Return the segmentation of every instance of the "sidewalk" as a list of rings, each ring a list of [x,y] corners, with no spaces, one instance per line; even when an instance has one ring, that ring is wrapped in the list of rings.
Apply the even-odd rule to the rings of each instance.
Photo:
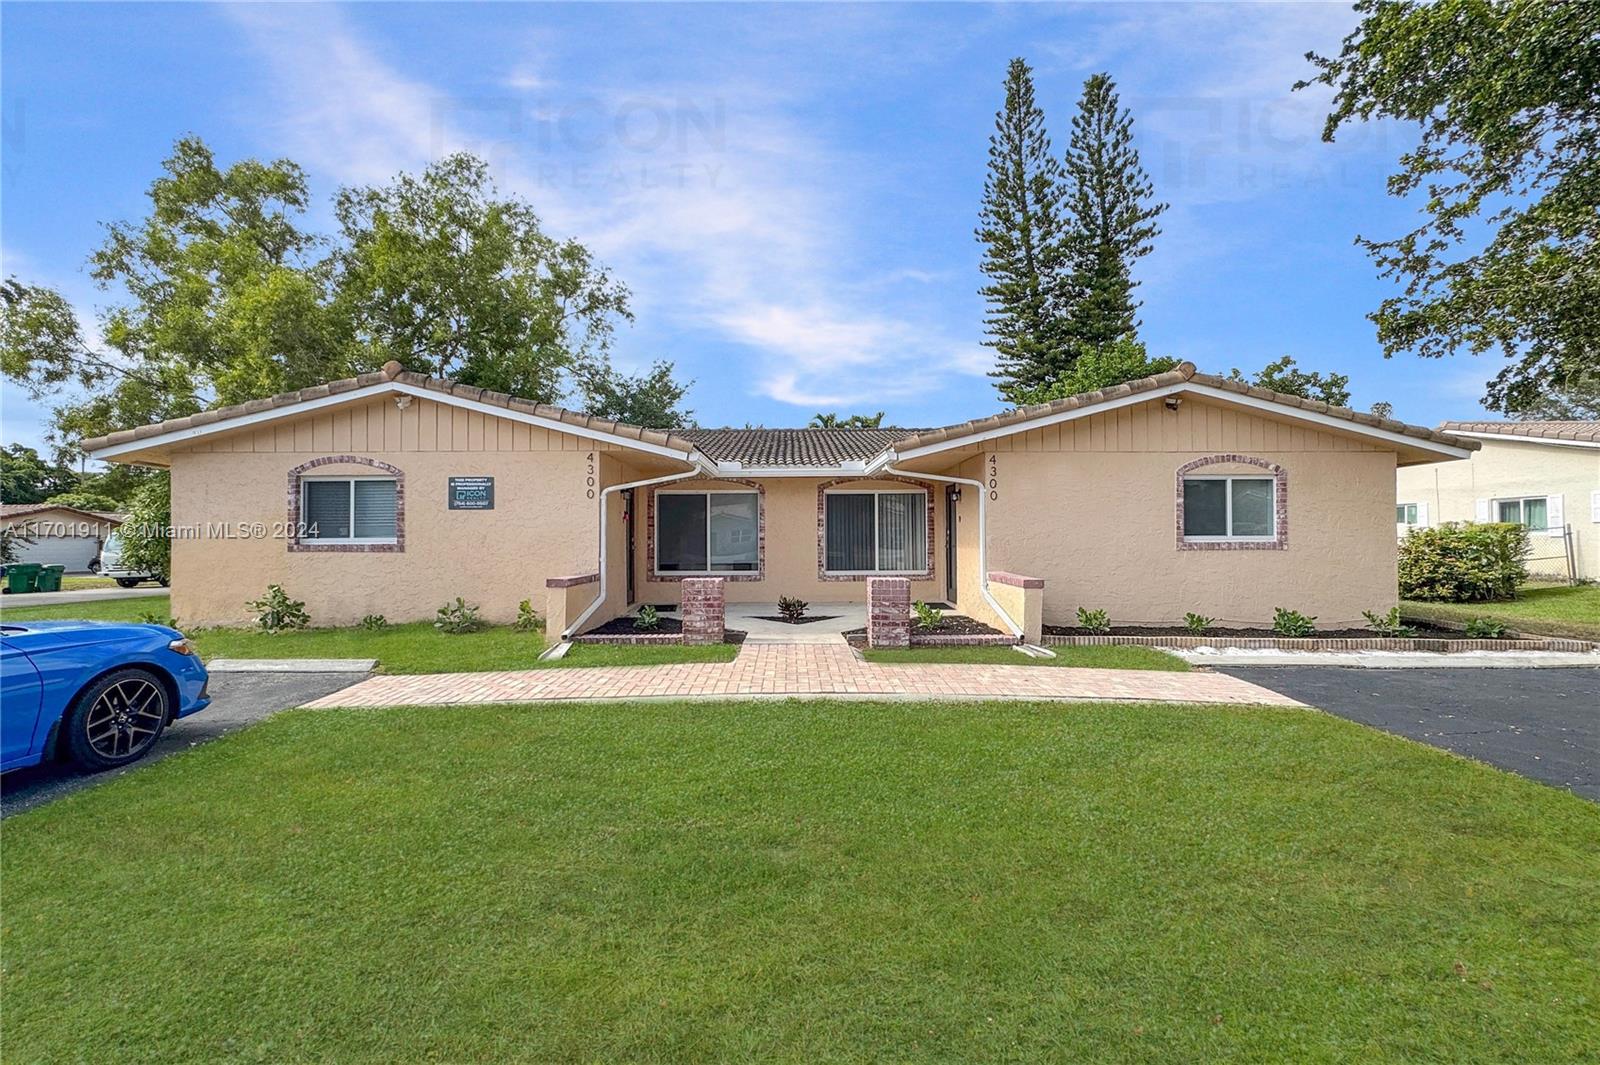
[[[131,589],[113,588],[99,588],[52,592],[41,592],[0,595],[0,609],[71,604],[107,600],[164,596],[169,594],[169,589],[153,584],[144,584]]]
[[[863,661],[843,644],[748,644],[733,662],[373,677],[305,705],[313,708],[560,701],[789,696],[863,697],[920,700],[973,699],[1171,702],[1226,704],[1304,705],[1286,696],[1224,674],[971,664],[879,665]]]

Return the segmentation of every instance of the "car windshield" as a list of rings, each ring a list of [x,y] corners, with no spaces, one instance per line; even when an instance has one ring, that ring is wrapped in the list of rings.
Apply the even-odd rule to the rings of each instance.
[[[112,533],[106,539],[103,550],[109,552],[116,553],[120,551],[120,535],[116,533]]]

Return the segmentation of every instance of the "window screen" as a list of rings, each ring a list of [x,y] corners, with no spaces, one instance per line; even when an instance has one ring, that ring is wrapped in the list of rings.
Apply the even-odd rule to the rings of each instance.
[[[397,500],[396,481],[387,479],[362,478],[341,480],[327,479],[305,480],[302,484],[301,538],[307,540],[395,540],[397,533]]]
[[[1275,530],[1275,480],[1271,478],[1219,478],[1184,479],[1183,523],[1184,537],[1251,538],[1271,538]]]
[[[839,573],[890,572],[924,572],[927,568],[927,498],[922,492],[831,493],[825,496],[825,569]]]

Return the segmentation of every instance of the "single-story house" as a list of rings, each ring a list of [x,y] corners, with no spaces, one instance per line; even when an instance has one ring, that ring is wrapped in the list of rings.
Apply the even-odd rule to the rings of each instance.
[[[1531,534],[1530,571],[1538,576],[1600,579],[1600,421],[1452,421],[1441,424],[1440,431],[1481,445],[1468,462],[1402,468],[1397,472],[1396,523],[1398,533],[1448,522],[1510,521],[1528,526]]]
[[[392,362],[380,372],[86,441],[94,459],[170,468],[172,480],[172,612],[187,624],[247,621],[245,602],[275,582],[306,603],[314,624],[345,624],[377,612],[392,620],[425,618],[456,595],[481,605],[484,618],[509,621],[524,598],[542,602],[548,582],[569,582],[579,606],[560,627],[579,633],[643,603],[676,603],[685,577],[721,575],[729,602],[862,601],[871,575],[907,576],[915,599],[942,602],[1005,631],[1021,632],[1022,622],[1001,605],[1015,581],[1043,582],[1042,622],[1072,624],[1078,607],[1108,610],[1115,624],[1175,624],[1190,610],[1230,624],[1265,624],[1279,605],[1317,616],[1322,626],[1345,626],[1396,601],[1395,543],[1390,518],[1395,468],[1468,458],[1476,442],[1199,373],[1191,365],[1121,386],[936,429],[650,430],[407,372]]]
[[[89,573],[97,563],[105,539],[122,523],[123,516],[117,513],[93,511],[52,503],[0,505],[0,527],[24,532],[34,542],[18,544],[17,562],[47,565],[63,565],[67,573]]]

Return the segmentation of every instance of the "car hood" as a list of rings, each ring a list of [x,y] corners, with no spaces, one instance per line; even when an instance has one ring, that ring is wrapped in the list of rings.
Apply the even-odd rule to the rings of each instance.
[[[141,623],[92,621],[88,620],[14,621],[0,617],[0,633],[9,643],[25,648],[32,646],[76,646],[132,640],[148,640],[159,636],[169,640],[179,637],[181,633],[165,626]]]

